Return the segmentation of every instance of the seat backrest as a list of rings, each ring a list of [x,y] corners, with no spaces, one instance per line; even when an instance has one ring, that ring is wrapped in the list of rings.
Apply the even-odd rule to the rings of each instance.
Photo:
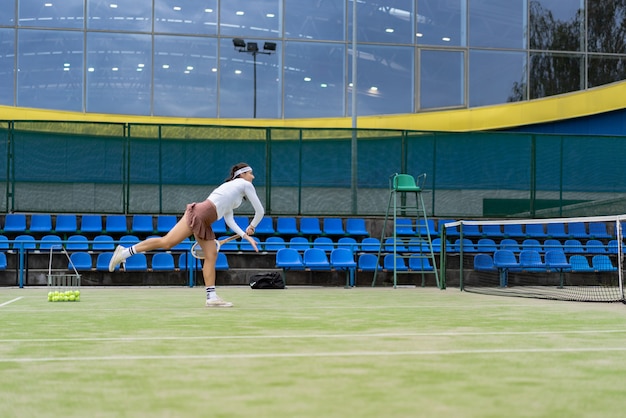
[[[485,271],[485,270],[489,271],[493,271],[495,269],[492,256],[488,254],[478,254],[474,256],[474,270]]]
[[[38,248],[41,250],[48,250],[53,249],[60,250],[62,247],[62,240],[60,236],[56,235],[46,235],[41,238],[41,241]]]
[[[16,237],[15,236],[13,247],[15,249],[19,248],[21,244],[22,245],[24,249],[30,250],[31,249],[35,250],[37,245],[35,239],[32,235],[23,234]]]
[[[500,249],[503,250],[509,250],[515,252],[519,252],[520,250],[518,242],[516,240],[508,238],[506,238],[500,241]]]
[[[516,257],[513,251],[504,249],[500,249],[494,253],[494,264],[497,264],[496,265],[500,263],[507,264],[517,264],[518,262]]]
[[[96,270],[99,271],[108,271],[108,266],[113,254],[112,252],[99,253],[96,259]],[[116,268],[117,271],[119,268],[119,264]]]
[[[361,218],[346,218],[346,234],[353,236],[369,236],[369,232],[367,229],[365,219]]]
[[[138,214],[132,216],[131,231],[133,233],[153,233],[154,231],[153,223],[153,219],[152,215]]]
[[[594,254],[602,254],[607,252],[607,249],[603,243],[599,240],[594,239],[590,239],[586,241],[585,246],[587,253]]]
[[[519,259],[520,265],[538,265],[543,264],[541,257],[538,251],[530,249],[525,249],[520,252]]]
[[[328,258],[325,251],[319,248],[310,248],[305,251],[303,257],[303,262],[306,267],[317,266],[324,266],[329,265]]]
[[[343,220],[340,218],[323,218],[323,233],[330,235],[345,235],[345,230],[343,226]]]
[[[582,244],[579,240],[575,239],[569,239],[565,241],[563,248],[566,253],[582,253],[584,252],[584,248]]]
[[[218,252],[215,266],[215,270],[222,271],[228,270],[229,269],[229,265],[226,254],[221,252]]]
[[[286,244],[283,238],[278,236],[271,236],[273,237],[269,237],[265,240],[265,244],[264,249],[267,251],[277,251],[282,248],[286,248]]]
[[[167,233],[176,225],[177,221],[177,217],[174,215],[158,215],[157,220],[156,233]]]
[[[546,264],[567,264],[568,262],[564,252],[562,250],[556,249],[552,249],[554,250],[548,250],[545,254],[545,260]]]
[[[29,228],[31,232],[48,232],[52,230],[52,218],[50,214],[32,214],[30,218],[30,228]]]
[[[572,255],[569,260],[570,263],[573,271],[587,271],[591,270],[591,268],[588,261],[586,257],[582,255]]]
[[[0,270],[6,270],[7,266],[7,260],[6,255],[4,252],[0,252]]]
[[[292,237],[289,241],[289,247],[298,250],[303,251],[311,247],[311,244],[307,238],[303,237]]]
[[[55,231],[58,233],[75,233],[77,230],[77,218],[75,214],[60,214],[56,216]]]
[[[411,257],[408,262],[408,266],[410,270],[417,271],[432,271],[433,267],[430,263],[430,261],[426,258]]]
[[[278,250],[276,254],[276,266],[279,267],[287,266],[291,267],[296,266],[303,266],[303,262],[302,257],[296,249],[292,248],[283,248]]]
[[[89,245],[88,241],[89,241],[87,237],[83,235],[72,235],[67,238],[66,249],[69,251],[84,251],[89,249]]]
[[[147,258],[145,254],[141,253],[136,253],[125,260],[124,267],[126,271],[142,271],[147,270]]]
[[[105,222],[105,231],[108,233],[126,233],[128,232],[126,216],[124,215],[107,215]]]
[[[324,236],[325,237],[318,237],[314,239],[313,243],[313,247],[315,248],[319,248],[325,251],[329,252],[333,250],[335,248],[334,243],[332,239]]]
[[[335,248],[330,254],[330,262],[332,266],[338,265],[342,265],[351,264],[356,265],[354,258],[353,252],[346,248]]]
[[[295,217],[278,217],[276,221],[276,230],[278,234],[293,235],[298,234],[299,230],[297,229],[297,225]]]
[[[586,224],[583,222],[573,222],[568,224],[568,234],[570,237],[577,238],[585,238],[589,236],[586,229]]]
[[[10,213],[5,216],[5,225],[4,230],[7,232],[22,232],[26,230],[26,215],[19,213]]]
[[[490,238],[483,238],[479,239],[476,246],[476,250],[480,252],[494,252],[497,250],[497,246],[494,240]]]
[[[371,252],[378,252],[381,245],[381,243],[379,239],[374,237],[365,237],[367,238],[363,238],[360,244],[361,248],[362,251]]]
[[[92,249],[95,251],[110,251],[115,249],[115,245],[113,237],[109,235],[97,235],[93,240]]]
[[[121,245],[125,247],[130,247],[140,242],[140,240],[137,236],[133,235],[125,235],[119,238],[119,240]]]
[[[276,232],[273,223],[273,218],[266,216],[261,219],[261,220],[255,229],[255,233],[258,235],[271,235],[275,233]]]
[[[377,269],[381,270],[381,266],[378,263],[378,258],[375,254],[369,253],[363,253],[359,255],[357,263],[359,270],[366,271],[374,271]]]
[[[383,260],[383,268],[387,270],[394,270],[394,254],[386,254]],[[396,271],[401,271],[408,270],[404,258],[397,256],[396,255],[395,260],[396,265],[395,267]]]
[[[224,218],[221,218],[217,220],[211,225],[211,227],[214,232],[216,236],[225,234],[228,232],[226,224]]]
[[[74,268],[79,271],[84,270],[91,270],[92,264],[91,254],[84,252],[75,252],[70,254],[70,260],[68,264],[68,270],[73,270]]]
[[[102,229],[102,216],[93,214],[85,214],[87,215],[82,215],[81,220],[81,225],[80,230],[84,233],[99,233],[103,232]]]
[[[392,180],[392,188],[399,192],[406,191],[418,191],[421,189],[417,185],[415,179],[412,175],[406,174],[395,174]]]
[[[161,252],[159,253],[155,253],[152,257],[151,264],[152,270],[159,271],[166,271],[175,270],[175,263],[173,255],[171,253]]]
[[[300,223],[300,233],[307,235],[318,235],[322,233],[319,218],[315,217],[307,217],[305,218],[301,218]]]
[[[614,267],[610,258],[606,255],[596,255],[592,257],[592,264],[593,268],[599,271],[615,271],[617,267]]]
[[[532,238],[527,239],[523,240],[521,248],[524,250],[529,250],[531,249],[537,251],[541,251],[542,247],[540,242],[536,239]]]

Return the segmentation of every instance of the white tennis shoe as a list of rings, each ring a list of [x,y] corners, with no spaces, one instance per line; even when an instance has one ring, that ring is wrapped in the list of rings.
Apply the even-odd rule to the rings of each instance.
[[[222,300],[219,296],[215,298],[209,299],[206,300],[206,307],[232,307],[233,303]]]
[[[118,245],[115,250],[113,254],[109,263],[109,267],[108,267],[110,272],[113,272],[118,265],[125,260],[122,256],[122,253],[124,249],[124,247],[120,245]]]

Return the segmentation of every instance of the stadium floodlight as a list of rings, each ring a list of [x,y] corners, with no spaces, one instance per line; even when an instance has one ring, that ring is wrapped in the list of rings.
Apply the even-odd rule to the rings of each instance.
[[[233,38],[233,45],[238,52],[243,52],[251,54],[253,57],[253,118],[256,118],[257,114],[257,73],[256,68],[257,62],[256,58],[257,54],[272,55],[276,50],[276,43],[272,42],[265,42],[263,46],[263,50],[259,50],[258,42],[247,42],[243,39],[239,38]]]

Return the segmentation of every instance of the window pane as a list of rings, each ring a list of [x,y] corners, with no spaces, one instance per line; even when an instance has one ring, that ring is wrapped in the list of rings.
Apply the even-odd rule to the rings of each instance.
[[[504,1],[469,1],[469,20],[470,46],[475,47],[516,48],[525,48],[526,44],[525,39],[526,27],[526,0],[508,0]]]
[[[583,28],[584,21],[583,10],[584,4],[580,4],[585,0],[536,0],[530,2],[530,23],[529,27],[530,35],[530,48],[546,50],[577,51],[584,49]]]
[[[281,57],[280,44],[276,45],[276,51],[269,53],[264,48],[265,41],[254,41],[260,51],[255,54],[246,52],[246,47],[243,53],[233,47],[232,39],[221,39],[220,73],[220,87],[219,96],[220,112],[219,116],[223,118],[281,118],[280,56]],[[256,71],[256,88],[255,85],[255,69]]]
[[[18,34],[18,61],[17,106],[79,111],[83,110],[82,94],[83,88],[83,32],[77,32],[21,29]]]
[[[340,44],[293,42],[287,42],[285,52],[284,74],[285,80],[285,95],[284,114],[285,118],[322,117],[333,117],[346,116],[345,109],[346,92],[345,79],[345,47]]]
[[[626,53],[626,35],[624,31],[626,27],[626,4],[612,0],[596,0],[587,2],[588,12],[587,25],[588,47],[588,52],[617,53]]]
[[[464,105],[464,84],[463,86],[464,75],[463,52],[453,51],[444,51],[422,50],[420,56],[420,108],[424,109],[456,106],[460,106]]]
[[[175,36],[155,36],[154,75],[154,114],[161,116],[198,117],[217,117],[217,104],[215,99],[217,95],[217,40],[212,38],[187,37]]]
[[[281,0],[257,0],[253,1],[241,0],[220,1],[220,27],[221,35],[230,35],[241,38],[250,37],[277,37],[281,36]]]
[[[52,2],[49,0],[19,0],[19,26],[65,28],[83,28],[84,24],[84,0],[67,0]]]
[[[183,3],[175,0],[155,0],[155,32],[179,33],[184,34],[216,34],[217,28],[217,0],[188,0]]]
[[[419,44],[457,46],[466,46],[467,40],[466,14],[467,12],[467,0],[448,0],[444,2],[440,0],[418,0],[416,41]]]
[[[384,6],[376,2],[357,2],[357,41],[362,42],[393,43],[399,43],[412,44],[414,33],[413,23],[414,9],[414,0],[395,0]],[[353,9],[351,0],[349,1],[348,14],[348,40],[352,41],[352,13]]]
[[[3,2],[2,7],[2,13],[0,13],[0,25],[15,25],[15,1],[11,0],[12,1],[7,1]]]
[[[150,86],[152,62],[151,49],[151,35],[107,33],[87,33],[87,112],[102,113],[150,115]]]
[[[88,14],[88,22],[87,27],[90,29],[100,29],[110,31],[135,31],[150,32],[152,29],[152,0],[143,0],[121,1],[112,2],[97,0],[87,0]]]
[[[359,45],[357,68],[357,115],[366,115],[408,113],[413,112],[414,92],[413,77],[414,73],[414,47],[380,47]],[[349,50],[348,73],[351,79],[352,71],[352,65],[351,50]],[[348,93],[348,115],[352,115],[351,104],[351,95]]]
[[[480,106],[520,101],[526,98],[526,84],[525,74],[526,54],[522,52],[486,51],[470,51],[469,68],[469,103],[470,107]]]
[[[284,0],[285,4],[285,37],[299,39],[332,40],[340,41],[345,39],[345,29],[346,13],[344,0],[337,0],[317,1],[313,2],[298,0]]]
[[[535,53],[530,55],[530,89],[529,98],[533,99],[556,95],[583,89],[582,85],[584,78],[584,66],[582,56],[576,55],[561,55],[546,53]]]
[[[589,57],[588,72],[588,88],[591,88],[610,83],[626,79],[626,57],[606,56],[592,56]]]
[[[3,81],[0,85],[0,104],[7,105],[14,105],[14,65],[15,43],[15,31],[12,29],[6,29],[0,28],[0,77]]]

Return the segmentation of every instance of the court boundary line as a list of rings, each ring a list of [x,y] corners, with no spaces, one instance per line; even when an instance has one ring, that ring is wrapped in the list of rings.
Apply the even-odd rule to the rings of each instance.
[[[19,300],[23,298],[23,296],[19,296],[21,297],[18,297],[8,301],[1,304],[0,303],[0,307],[3,307]]]
[[[264,359],[297,358],[363,357],[375,357],[380,356],[391,357],[406,356],[459,355],[506,354],[553,353],[617,352],[626,352],[626,347],[601,347],[595,348],[587,347],[575,348],[569,347],[567,348],[536,348],[514,349],[486,349],[464,350],[422,350],[390,352],[386,351],[365,351],[333,352],[265,353],[229,354],[183,355],[133,355],[111,356],[61,357],[48,357],[0,358],[0,363],[28,363],[51,362],[62,362],[127,361],[156,360],[218,360],[241,359]]]

